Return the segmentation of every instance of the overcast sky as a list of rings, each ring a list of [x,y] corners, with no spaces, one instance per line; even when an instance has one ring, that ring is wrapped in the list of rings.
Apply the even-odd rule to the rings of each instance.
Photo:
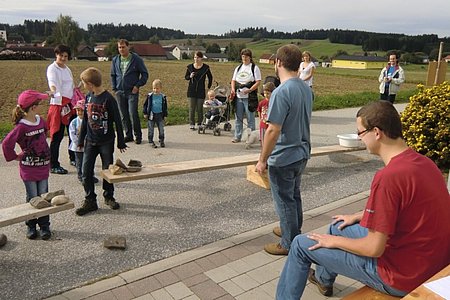
[[[375,1],[359,0],[283,0],[279,1],[273,0],[195,0],[191,1],[181,0],[136,0],[132,1],[120,0],[67,0],[59,1],[37,0],[0,0],[0,23],[23,24],[24,19],[56,21],[59,14],[71,16],[82,28],[87,29],[87,23],[141,24],[149,26],[178,29],[190,34],[222,34],[239,28],[254,27],[265,27],[269,30],[292,32],[304,29],[327,29],[334,28],[389,33],[402,33],[411,35],[424,34],[436,34],[440,37],[450,37],[450,0],[417,0],[395,1],[379,0]]]

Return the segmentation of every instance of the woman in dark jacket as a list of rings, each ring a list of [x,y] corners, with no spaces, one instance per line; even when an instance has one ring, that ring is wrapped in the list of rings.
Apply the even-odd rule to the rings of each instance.
[[[203,113],[202,108],[204,100],[206,95],[205,90],[205,84],[206,76],[208,79],[208,89],[211,88],[213,76],[208,65],[202,62],[203,54],[200,50],[194,53],[194,63],[188,65],[186,70],[185,79],[189,81],[187,93],[187,96],[189,100],[189,111],[190,129],[195,130],[195,114],[197,111],[197,124],[201,126],[203,119]]]

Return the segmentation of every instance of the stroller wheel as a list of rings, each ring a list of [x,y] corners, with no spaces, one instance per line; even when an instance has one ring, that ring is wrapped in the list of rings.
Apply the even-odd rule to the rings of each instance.
[[[217,135],[220,136],[221,135],[221,131],[220,128],[217,128]]]
[[[202,133],[202,129],[200,125],[198,128],[198,134],[201,134]]]
[[[206,131],[206,128],[204,127],[202,129],[204,135]]]
[[[230,131],[231,129],[231,124],[229,123],[225,123],[224,126],[224,130],[226,131]]]

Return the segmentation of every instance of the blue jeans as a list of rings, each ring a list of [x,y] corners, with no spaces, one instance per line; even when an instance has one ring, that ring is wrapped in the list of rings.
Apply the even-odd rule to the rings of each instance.
[[[301,176],[307,164],[307,159],[301,160],[286,166],[280,167],[269,166],[268,168],[272,197],[274,201],[276,211],[279,217],[282,235],[280,245],[286,249],[290,249],[292,240],[300,233],[303,221],[302,203],[300,190]]]
[[[28,202],[34,197],[39,196],[43,194],[48,192],[48,179],[43,179],[45,180],[37,181],[24,181],[24,183],[26,190],[26,202]],[[35,228],[38,223],[41,228],[44,226],[50,226],[50,219],[48,214],[47,216],[43,216],[38,218],[39,219],[32,219],[25,222],[26,225],[31,228]]]
[[[83,157],[84,153],[82,152],[74,152],[75,154],[75,160],[76,164],[77,174],[79,180],[82,181],[82,171]]]
[[[114,140],[104,144],[97,145],[92,143],[93,142],[86,141],[84,151],[83,161],[82,168],[82,180],[85,192],[85,197],[86,201],[91,201],[96,202],[95,186],[94,181],[94,172],[95,162],[98,155],[100,155],[102,163],[102,170],[108,169],[109,165],[113,163]],[[102,183],[104,192],[103,191],[103,195],[105,199],[109,199],[113,198],[114,194],[114,185],[103,179]]]
[[[148,120],[148,139],[149,143],[153,143],[154,133],[155,124],[156,124],[158,128],[159,138],[159,143],[164,142],[165,137],[164,130],[164,118],[162,117],[162,113],[155,113],[153,114],[153,118],[152,120]]]
[[[248,98],[237,98],[233,101],[238,101],[236,102],[235,113],[235,133],[234,137],[239,140],[241,140],[242,136],[243,128],[243,124],[244,112],[245,112],[247,119],[247,127],[252,129],[251,130],[255,130],[255,117],[254,112],[250,112],[248,108]]]
[[[203,104],[205,100],[201,98],[199,98],[189,97],[189,115],[190,125],[195,125],[195,114],[197,114],[197,125],[201,125],[203,121]]]
[[[308,238],[306,233],[296,237],[293,242],[286,262],[278,283],[276,295],[276,299],[281,300],[299,299],[303,293],[311,264],[314,263],[317,265],[315,275],[318,282],[326,286],[332,286],[338,274],[351,278],[384,293],[402,297],[408,293],[400,291],[386,285],[381,279],[377,271],[377,259],[375,258],[361,256],[339,249],[320,248],[315,250],[307,250],[317,242]],[[337,229],[341,222],[329,226],[328,234],[357,239],[367,235],[368,230],[358,224],[348,226],[341,230]]]
[[[138,112],[138,108],[139,94],[132,94],[131,92],[117,91],[116,94],[116,98],[118,102],[123,127],[125,131],[125,138],[133,138],[133,131],[135,136],[136,140],[142,140],[142,134],[139,116]]]

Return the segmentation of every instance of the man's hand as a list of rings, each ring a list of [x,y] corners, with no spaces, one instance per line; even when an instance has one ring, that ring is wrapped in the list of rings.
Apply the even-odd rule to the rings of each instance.
[[[361,218],[360,214],[355,214],[351,215],[338,215],[332,216],[333,220],[332,224],[336,224],[338,222],[343,221],[338,227],[339,230],[341,230],[347,226],[349,226],[359,222]]]
[[[334,243],[333,243],[336,236],[325,234],[312,233],[308,235],[307,236],[307,237],[317,242],[318,243],[308,248],[308,250],[315,250],[321,248],[335,248]]]
[[[261,175],[265,172],[267,167],[267,163],[265,162],[258,161],[257,166],[256,164],[255,171],[257,172]]]
[[[135,86],[134,86],[132,90],[132,93],[135,94],[139,93],[139,88]]]

